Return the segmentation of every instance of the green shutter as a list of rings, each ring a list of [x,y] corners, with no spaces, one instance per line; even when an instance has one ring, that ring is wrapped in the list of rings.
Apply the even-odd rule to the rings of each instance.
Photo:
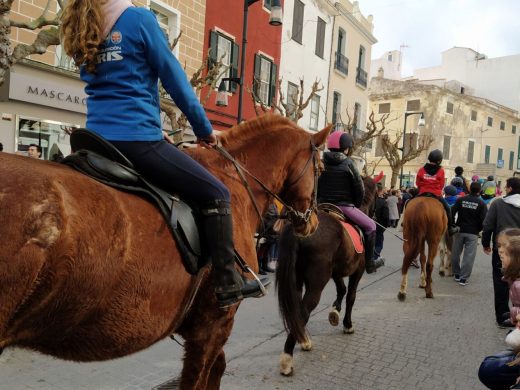
[[[258,96],[258,92],[260,76],[261,66],[261,59],[259,55],[255,54],[254,61],[254,71],[253,86],[253,90],[256,96]]]
[[[234,42],[232,42],[231,53],[231,60],[230,62],[231,66],[230,73],[230,77],[234,78],[238,78],[238,74],[239,52],[239,45]],[[231,82],[229,82],[229,91],[233,93],[237,91],[237,83]]]
[[[210,31],[210,42],[208,62],[208,69],[211,69],[217,61],[218,43],[218,34],[214,31]]]
[[[276,94],[277,76],[277,66],[278,65],[273,62],[271,65],[271,73],[270,88],[270,92],[269,105],[273,106],[275,99]]]

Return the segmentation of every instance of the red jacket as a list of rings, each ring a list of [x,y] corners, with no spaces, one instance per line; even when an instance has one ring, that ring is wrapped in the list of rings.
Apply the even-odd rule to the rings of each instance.
[[[416,179],[416,185],[419,191],[419,194],[427,193],[431,193],[437,196],[441,196],[445,183],[445,174],[443,168],[434,164],[427,163],[418,171]]]

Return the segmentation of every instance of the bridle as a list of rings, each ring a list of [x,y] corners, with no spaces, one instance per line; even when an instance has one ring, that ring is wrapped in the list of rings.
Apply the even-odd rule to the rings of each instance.
[[[319,171],[319,162],[318,149],[314,144],[310,139],[311,153],[302,170],[295,180],[288,184],[287,187],[291,187],[300,181],[312,163],[314,170],[314,178],[313,191],[311,197],[311,203],[308,209],[302,212],[295,209],[284,201],[270,189],[259,179],[244,167],[225,149],[217,144],[213,147],[227,159],[232,162],[239,176],[251,199],[261,222],[263,226],[262,214],[254,196],[251,188],[244,174],[249,175],[252,179],[258,183],[265,192],[280,202],[284,207],[287,214],[287,218],[294,224],[307,224],[311,218],[312,212],[317,208],[317,190]]]

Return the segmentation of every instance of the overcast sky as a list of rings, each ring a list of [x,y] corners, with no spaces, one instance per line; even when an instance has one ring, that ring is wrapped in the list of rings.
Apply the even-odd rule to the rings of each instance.
[[[359,0],[360,12],[365,16],[372,14],[374,18],[374,35],[378,41],[372,48],[372,58],[380,58],[385,51],[398,50],[401,45],[408,45],[402,49],[403,57],[403,76],[413,75],[413,69],[439,65],[441,60],[441,52],[455,46],[471,48],[492,58],[516,54],[520,54],[520,0]]]

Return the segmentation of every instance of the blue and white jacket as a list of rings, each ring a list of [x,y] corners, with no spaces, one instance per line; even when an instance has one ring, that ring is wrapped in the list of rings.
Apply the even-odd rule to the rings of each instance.
[[[159,78],[167,91],[180,109],[186,116],[197,136],[203,138],[211,134],[212,127],[181,65],[171,52],[168,42],[153,13],[143,8],[131,7],[126,9],[116,22],[106,40],[101,44],[98,52],[95,73],[87,73],[85,67],[81,67],[81,77],[87,84],[85,91],[87,95],[87,120],[86,127],[98,133],[105,138],[112,141],[156,141],[162,139],[158,85]]]

